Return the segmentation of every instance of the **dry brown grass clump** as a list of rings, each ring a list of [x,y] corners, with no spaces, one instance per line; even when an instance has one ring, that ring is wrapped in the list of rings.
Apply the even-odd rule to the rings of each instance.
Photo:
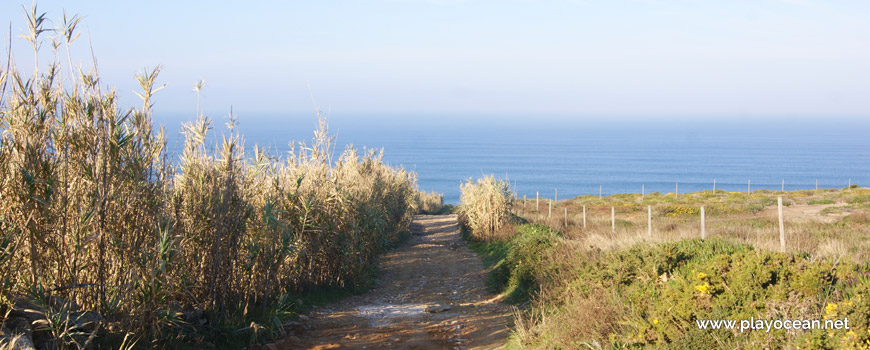
[[[479,240],[490,240],[492,236],[510,221],[513,196],[508,181],[495,180],[494,176],[490,175],[479,179],[475,183],[470,179],[465,183],[461,185],[459,220],[462,225],[469,229],[473,238]]]

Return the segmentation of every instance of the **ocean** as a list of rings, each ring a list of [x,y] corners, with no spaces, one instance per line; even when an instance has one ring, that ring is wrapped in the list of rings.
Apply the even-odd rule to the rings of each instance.
[[[532,198],[539,192],[541,197],[566,199],[582,195],[647,192],[690,192],[713,189],[714,179],[718,190],[746,191],[748,182],[752,190],[764,189],[779,190],[784,182],[786,190],[815,189],[817,180],[819,188],[841,188],[851,184],[870,186],[870,122],[855,118],[783,118],[760,120],[748,118],[615,118],[473,115],[436,115],[388,116],[350,115],[330,118],[330,132],[336,136],[336,155],[347,145],[384,150],[384,158],[390,165],[401,166],[418,174],[418,185],[422,190],[444,193],[445,203],[458,204],[460,182],[488,174],[508,179],[517,193]],[[317,117],[311,115],[238,116],[238,129],[244,137],[248,150],[257,144],[283,156],[289,141],[311,141]],[[179,128],[181,117],[156,115],[154,121],[167,127],[170,153],[180,150]],[[215,135],[221,135],[226,117],[214,118]]]

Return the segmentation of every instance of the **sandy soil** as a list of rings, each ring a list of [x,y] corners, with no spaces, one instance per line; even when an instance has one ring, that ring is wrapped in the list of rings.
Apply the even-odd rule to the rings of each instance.
[[[834,213],[822,214],[821,211],[830,207],[844,206],[844,203],[838,203],[836,204],[819,204],[813,205],[797,204],[789,206],[783,206],[783,216],[786,221],[815,221],[827,223],[831,223],[836,221],[849,214],[844,212],[838,213]],[[778,207],[774,205],[766,208],[762,212],[763,216],[778,218]]]
[[[386,254],[381,261],[381,271],[373,289],[362,295],[351,297],[334,304],[315,309],[298,325],[290,330],[292,334],[266,347],[273,349],[501,349],[509,333],[509,326],[512,321],[510,307],[485,290],[486,270],[476,255],[469,250],[460,236],[455,214],[438,216],[416,216],[412,228],[413,236],[402,246]]]

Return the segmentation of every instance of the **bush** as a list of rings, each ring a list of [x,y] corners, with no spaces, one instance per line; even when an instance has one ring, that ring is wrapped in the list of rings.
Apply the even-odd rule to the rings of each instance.
[[[461,191],[460,197],[461,205],[459,212],[459,220],[462,225],[469,230],[472,238],[478,240],[491,240],[502,227],[509,223],[511,217],[510,213],[513,196],[507,181],[496,180],[494,176],[490,175],[479,179],[475,182],[470,179],[460,187]]]
[[[419,190],[415,199],[415,204],[418,212],[424,214],[439,214],[443,212],[446,206],[443,203],[443,194],[431,192],[420,191]]]
[[[664,214],[671,217],[686,216],[692,216],[700,214],[700,207],[695,206],[677,205],[666,206],[663,210]]]

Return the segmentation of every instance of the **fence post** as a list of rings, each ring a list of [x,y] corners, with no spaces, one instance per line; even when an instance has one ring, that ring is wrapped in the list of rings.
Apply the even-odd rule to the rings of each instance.
[[[715,196],[716,190],[716,179],[714,179],[713,184],[713,193]]]
[[[585,229],[587,225],[586,220],[586,205],[583,205],[583,228]]]
[[[851,190],[851,178],[849,178],[849,181],[847,189],[850,190]]]
[[[701,236],[702,240],[706,238],[705,219],[705,207],[701,205],[700,209],[701,221]]]
[[[566,229],[568,226],[568,218],[567,207],[565,209],[564,207],[565,224]]]
[[[613,207],[611,207],[612,211],[611,210],[612,226],[612,233],[615,233],[615,208]]]
[[[652,235],[651,216],[651,205],[648,205],[648,236],[651,237]]]
[[[603,185],[600,185],[599,190],[599,199],[603,198],[602,197],[602,193]]]
[[[748,179],[747,190],[747,194],[751,194],[751,179]]]
[[[784,193],[784,179],[782,179],[782,183],[781,192]]]
[[[779,249],[785,254],[785,226],[782,221],[782,197],[777,197],[776,202],[779,209]]]
[[[642,184],[642,201],[644,200],[645,194],[645,186],[646,185]]]
[[[548,218],[550,218],[552,213],[552,201],[550,200],[548,200]]]

